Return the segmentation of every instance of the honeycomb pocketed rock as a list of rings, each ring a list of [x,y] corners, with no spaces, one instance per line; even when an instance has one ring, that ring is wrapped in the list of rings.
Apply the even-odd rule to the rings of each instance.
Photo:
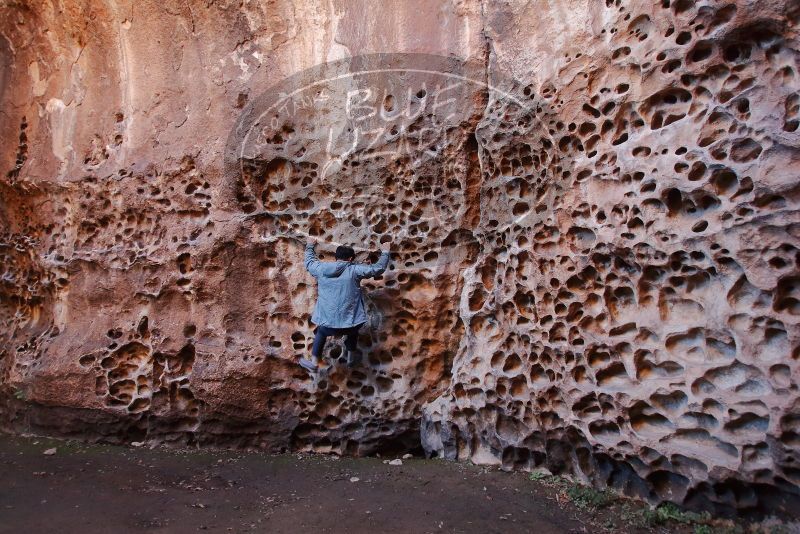
[[[0,5],[0,406],[0,426],[6,430],[122,442],[158,442],[361,455],[410,451],[514,469],[545,469],[657,503],[668,501],[720,513],[785,511],[800,506],[800,279],[798,2],[794,0],[565,0],[558,2],[364,2],[182,3],[68,1],[58,9],[44,1]],[[341,364],[341,341],[326,346],[330,369],[310,378],[296,363],[313,341],[314,280],[302,268],[302,244],[311,235],[326,260],[339,242],[355,246],[359,261],[370,261],[381,243],[392,241],[393,261],[383,277],[363,283],[369,318],[358,339],[365,362],[352,370]]]

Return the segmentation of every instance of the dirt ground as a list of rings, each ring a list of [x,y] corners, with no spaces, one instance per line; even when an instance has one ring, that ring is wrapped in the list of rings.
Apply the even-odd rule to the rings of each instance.
[[[401,465],[390,465],[380,458],[339,458],[332,456],[287,454],[273,455],[242,451],[153,449],[91,444],[51,439],[14,437],[0,434],[0,533],[78,532],[85,533],[170,532],[252,532],[289,533],[320,532],[377,533],[556,533],[643,530],[619,522],[615,512],[598,515],[578,507],[547,485],[534,481],[526,473],[508,473],[495,469],[437,460],[405,459]]]

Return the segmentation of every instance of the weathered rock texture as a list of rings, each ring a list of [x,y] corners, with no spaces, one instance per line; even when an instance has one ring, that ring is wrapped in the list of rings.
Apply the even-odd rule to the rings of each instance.
[[[422,446],[430,454],[526,469],[543,466],[657,502],[667,500],[721,510],[773,509],[797,498],[800,479],[800,327],[800,233],[798,29],[800,2],[784,0],[715,0],[443,2],[104,2],[0,2],[0,223],[0,417],[4,429],[125,441],[142,440],[371,454]],[[460,93],[460,120],[439,144],[409,130],[430,157],[388,159],[357,151],[324,177],[318,160],[326,140],[306,132],[327,115],[309,110],[280,125],[267,151],[230,161],[230,134],[269,86],[316,64],[380,52],[439,54],[477,64],[489,86],[501,86],[530,106],[510,108],[484,87]],[[313,280],[303,271],[300,242],[275,228],[373,247],[390,235],[397,249],[390,272],[367,285],[371,320],[360,339],[369,365],[353,370],[337,365],[314,381],[295,362],[310,347]],[[364,184],[379,188],[383,212],[363,206]],[[435,225],[420,214],[435,209]],[[367,209],[365,226],[354,208]]]

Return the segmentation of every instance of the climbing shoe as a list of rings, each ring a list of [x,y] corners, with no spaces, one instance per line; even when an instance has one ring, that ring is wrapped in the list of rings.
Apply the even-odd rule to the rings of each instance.
[[[362,360],[362,356],[360,350],[347,350],[347,366],[351,368],[358,366]]]
[[[318,368],[318,365],[316,361],[302,357],[299,361],[300,366],[312,373],[316,372]]]

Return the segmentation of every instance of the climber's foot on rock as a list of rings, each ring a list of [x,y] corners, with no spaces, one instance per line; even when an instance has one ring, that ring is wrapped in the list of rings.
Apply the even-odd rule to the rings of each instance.
[[[361,364],[362,359],[362,355],[360,351],[355,350],[353,351],[347,351],[347,367],[351,368],[355,367]]]

